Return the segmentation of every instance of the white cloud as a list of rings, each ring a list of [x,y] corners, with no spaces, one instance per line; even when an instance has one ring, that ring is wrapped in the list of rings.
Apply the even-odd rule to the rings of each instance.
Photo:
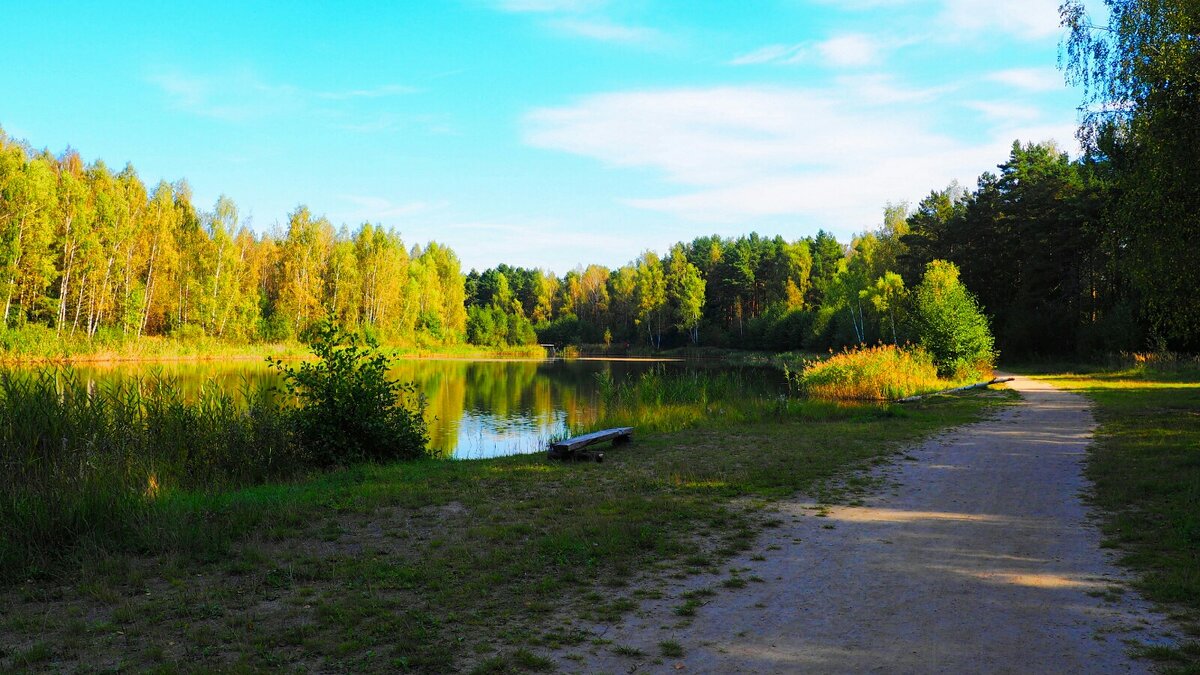
[[[187,73],[176,69],[159,69],[149,73],[145,79],[161,91],[171,107],[198,116],[233,122],[244,122],[282,115],[315,113],[319,103],[324,112],[333,109],[344,115],[350,110],[346,106],[354,100],[380,98],[415,93],[418,89],[398,84],[387,84],[366,88],[325,91],[315,91],[288,84],[268,82],[249,69],[241,69],[214,74]],[[380,126],[380,117],[368,122],[349,122],[343,126],[364,130]]]
[[[996,82],[1029,92],[1040,92],[1060,90],[1065,87],[1063,75],[1055,68],[1015,68],[994,72],[986,76],[988,80]]]
[[[969,33],[997,30],[1012,33],[1024,39],[1040,39],[1058,35],[1060,29],[1058,8],[1059,0],[1007,0],[1000,2],[993,0],[945,0],[941,14],[942,20],[954,30]]]
[[[1043,140],[1056,133],[1060,142],[1069,140],[1074,122],[1065,119],[1062,125],[1019,128],[1007,120],[986,138],[963,140],[936,129],[927,104],[929,93],[895,91],[907,104],[865,100],[852,84],[833,90],[741,86],[612,93],[587,97],[571,106],[533,110],[526,118],[525,141],[532,145],[594,158],[610,166],[648,169],[663,174],[673,195],[628,197],[626,204],[704,222],[731,222],[765,216],[806,217],[846,233],[876,224],[881,205],[900,199],[914,200],[954,179],[970,185],[978,175],[1004,159],[1014,138]]]
[[[559,32],[595,40],[609,42],[646,43],[658,41],[662,36],[657,30],[644,27],[617,24],[601,19],[557,19],[546,22],[548,26]]]
[[[736,57],[729,62],[733,65],[751,65],[769,63],[782,63],[794,57],[805,47],[801,44],[792,45],[778,44],[771,44]]]
[[[578,225],[554,219],[524,218],[502,219],[453,221],[435,226],[407,228],[405,239],[408,243],[433,239],[450,246],[458,256],[464,270],[489,268],[499,261],[525,267],[537,267],[563,273],[575,265],[563,252],[585,251],[588,263],[600,260],[627,260],[638,254],[629,238],[615,233],[599,233],[591,231],[571,231]],[[657,240],[640,241],[638,246],[655,245],[664,250],[671,240],[668,236]]]
[[[826,64],[838,67],[859,67],[869,65],[877,61],[879,54],[879,45],[877,41],[868,36],[861,34],[847,34],[834,37],[817,44],[816,49]]]
[[[1008,101],[971,101],[964,103],[968,108],[978,111],[991,120],[1003,123],[1028,122],[1038,120],[1041,116],[1041,111],[1033,106],[1015,103]]]
[[[296,87],[265,82],[250,71],[238,70],[219,76],[208,76],[185,73],[175,70],[162,70],[150,74],[146,79],[158,87],[167,97],[173,107],[195,115],[228,121],[246,121],[296,109],[302,101],[302,92]]]
[[[950,33],[943,37],[962,38],[980,32],[997,30],[1014,34],[1025,39],[1038,39],[1056,35],[1059,30],[1059,18],[1058,7],[1061,0],[829,0],[815,0],[822,4],[834,6],[839,10],[848,11],[912,7],[922,11],[924,7],[932,5],[942,26],[958,34]],[[1084,0],[1090,11],[1101,9],[1099,0]]]
[[[860,33],[849,33],[832,37],[826,40],[809,43],[785,44],[771,44],[733,58],[729,63],[733,65],[749,65],[768,64],[785,65],[814,62],[832,68],[851,68],[867,66],[878,62],[885,52],[899,45],[886,40]]]

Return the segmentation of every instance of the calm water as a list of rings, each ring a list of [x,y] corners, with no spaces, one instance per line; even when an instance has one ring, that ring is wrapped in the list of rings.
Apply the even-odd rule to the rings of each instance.
[[[542,451],[551,437],[563,435],[568,428],[592,424],[598,415],[599,402],[595,374],[607,371],[618,381],[658,365],[673,370],[698,368],[719,369],[724,367],[710,363],[667,361],[578,360],[531,361],[398,360],[392,374],[399,380],[416,382],[428,399],[427,415],[432,448],[444,456],[459,458],[478,458]],[[251,361],[75,365],[76,375],[101,384],[156,373],[176,378],[185,390],[197,388],[210,380],[232,389],[278,382],[278,376],[262,361]],[[763,371],[766,377],[778,378],[772,371]]]

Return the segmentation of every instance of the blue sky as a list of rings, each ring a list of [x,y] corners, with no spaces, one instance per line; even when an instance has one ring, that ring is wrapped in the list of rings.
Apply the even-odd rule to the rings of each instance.
[[[885,203],[916,200],[955,179],[967,185],[1005,159],[1012,140],[1055,140],[1071,151],[1079,93],[1066,87],[1057,69],[1057,0],[733,0],[653,2],[646,0],[413,0],[393,2],[0,2],[8,27],[0,49],[0,125],[11,135],[57,152],[68,145],[117,169],[131,161],[147,183],[187,178],[200,208],[209,208],[221,193],[232,197],[257,230],[270,230],[301,202],[340,225],[371,221],[397,228],[409,244],[435,239],[454,247],[467,268],[506,263],[565,271],[581,263],[623,264],[641,252],[704,234],[779,233],[792,240],[824,228],[844,237],[878,225]]]

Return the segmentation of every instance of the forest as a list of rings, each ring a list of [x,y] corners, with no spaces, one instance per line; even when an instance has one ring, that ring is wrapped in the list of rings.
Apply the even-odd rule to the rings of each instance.
[[[655,349],[688,345],[773,350],[817,350],[910,339],[909,295],[929,261],[950,260],[989,317],[1000,349],[1008,355],[1087,355],[1145,349],[1196,349],[1194,293],[1163,292],[1186,274],[1171,274],[1170,258],[1186,254],[1187,247],[1168,248],[1139,241],[1139,232],[1160,235],[1169,230],[1130,227],[1126,159],[1098,149],[1074,161],[1052,143],[1014,144],[1009,158],[969,190],[955,184],[932,192],[915,206],[888,205],[880,227],[841,243],[826,231],[790,241],[781,236],[702,237],[676,244],[663,256],[649,250],[615,270],[594,263],[557,276],[549,271],[504,265],[463,274],[454,252],[438,243],[408,247],[396,231],[371,224],[338,227],[301,205],[270,232],[256,233],[243,222],[233,201],[222,196],[209,210],[197,209],[185,180],[146,188],[131,165],[115,174],[100,160],[88,164],[72,149],[56,156],[0,135],[0,283],[5,327],[13,332],[32,325],[87,338],[202,335],[242,342],[273,342],[299,337],[318,320],[326,317],[390,344],[447,345],[461,342],[492,347],[538,343],[639,345]]]
[[[440,347],[464,342],[492,347],[538,343],[627,345],[653,349],[687,346],[819,351],[857,344],[902,343],[912,337],[910,293],[931,261],[950,261],[989,319],[999,349],[1008,356],[1088,356],[1123,351],[1200,350],[1200,297],[1194,287],[1200,225],[1200,132],[1189,43],[1172,37],[1190,34],[1186,15],[1138,13],[1135,3],[1114,3],[1113,34],[1094,31],[1081,5],[1069,2],[1062,7],[1068,35],[1063,52],[1067,81],[1085,87],[1080,157],[1073,159],[1052,142],[1013,143],[1009,156],[970,187],[954,184],[936,188],[916,204],[888,204],[879,227],[842,242],[824,230],[806,237],[704,236],[676,244],[663,254],[647,251],[623,266],[582,265],[564,274],[503,264],[464,274],[453,251],[436,243],[408,246],[397,231],[369,223],[338,227],[301,205],[268,231],[255,232],[241,219],[234,201],[222,196],[209,210],[195,204],[186,180],[147,187],[130,164],[115,174],[101,159],[88,163],[71,148],[57,155],[0,134],[0,274],[5,350],[19,352],[20,336],[38,330],[116,342],[152,334],[187,339],[202,335],[240,343],[291,341],[326,317],[385,344]]]

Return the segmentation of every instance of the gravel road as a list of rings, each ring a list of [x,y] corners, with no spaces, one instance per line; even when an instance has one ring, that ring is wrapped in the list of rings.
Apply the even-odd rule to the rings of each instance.
[[[710,586],[727,577],[692,578],[670,587],[667,599],[645,603],[640,612],[603,632],[613,645],[571,660],[552,654],[562,670],[581,672],[823,673],[902,672],[1123,673],[1148,671],[1148,664],[1129,657],[1129,641],[1164,642],[1170,632],[1164,620],[1136,596],[1106,550],[1080,496],[1088,488],[1081,469],[1095,424],[1087,399],[1024,377],[1009,384],[1022,394],[1022,401],[979,423],[955,429],[907,451],[906,458],[880,470],[888,486],[857,507],[834,507],[825,512],[800,499],[780,504],[784,526],[766,531],[757,552],[766,560],[736,559],[724,568],[741,568],[740,577],[762,580],[709,598],[688,626],[671,612],[687,589]],[[679,642],[685,654],[674,658],[659,656],[662,641]],[[630,656],[629,648],[640,649],[644,656]],[[623,656],[612,647],[627,647]]]

